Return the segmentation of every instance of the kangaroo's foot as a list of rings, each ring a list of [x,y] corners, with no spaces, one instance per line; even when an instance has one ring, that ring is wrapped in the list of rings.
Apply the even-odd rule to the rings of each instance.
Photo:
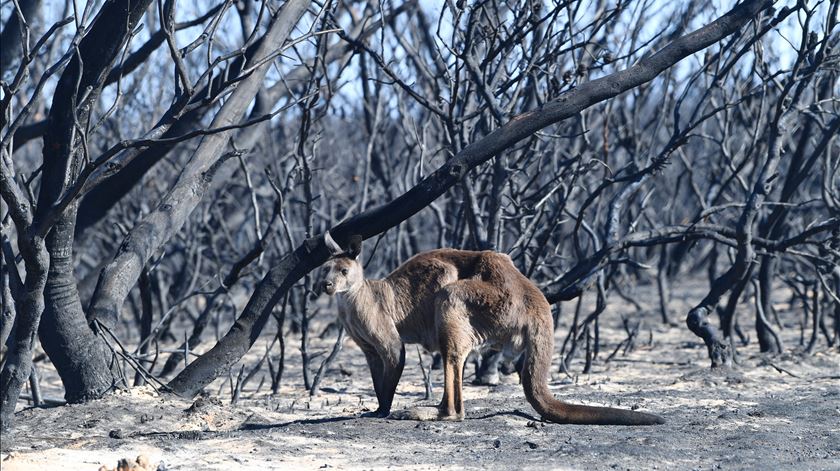
[[[513,362],[515,361],[503,361],[500,365],[499,369],[502,374],[509,375],[520,372],[519,361]]]
[[[450,414],[446,411],[434,406],[424,406],[392,412],[387,418],[398,420],[436,421],[462,421],[464,417],[463,413],[459,414]]]
[[[389,416],[390,411],[386,410],[378,409],[374,411],[365,412],[360,415],[360,417],[365,418],[384,418]]]
[[[498,371],[494,371],[493,373],[482,374],[475,377],[472,382],[473,385],[482,385],[495,386],[499,384],[500,380]]]

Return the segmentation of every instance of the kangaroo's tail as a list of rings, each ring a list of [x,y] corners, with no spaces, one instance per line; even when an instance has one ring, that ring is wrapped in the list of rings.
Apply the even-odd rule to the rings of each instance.
[[[664,419],[656,415],[614,408],[577,405],[565,403],[554,398],[549,389],[547,383],[553,350],[553,331],[549,316],[541,316],[533,319],[528,328],[526,356],[522,374],[522,382],[525,394],[529,402],[544,420],[565,424],[614,425],[652,425],[665,423]]]

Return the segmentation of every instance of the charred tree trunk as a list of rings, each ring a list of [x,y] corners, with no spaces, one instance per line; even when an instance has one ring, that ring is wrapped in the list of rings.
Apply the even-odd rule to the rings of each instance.
[[[45,307],[39,333],[41,344],[60,376],[65,389],[65,399],[71,403],[97,398],[107,391],[118,381],[116,375],[112,374],[115,366],[113,355],[104,341],[88,324],[77,289],[72,252],[75,208],[70,208],[56,224],[46,239],[46,245],[51,257],[49,275],[44,292]]]
[[[152,332],[153,314],[151,277],[147,266],[142,272],[139,281],[139,290],[141,307],[140,326],[140,347],[138,352],[143,358],[148,351],[152,341],[150,338]],[[145,376],[139,371],[135,372],[134,385],[139,386],[145,384]],[[145,361],[140,360],[142,364]],[[151,370],[150,366],[147,370]]]
[[[38,327],[44,306],[43,290],[47,280],[47,271],[49,264],[49,258],[43,240],[36,238],[29,240],[19,237],[19,245],[26,264],[26,275],[22,293],[16,300],[16,329],[12,334],[10,348],[6,357],[0,379],[0,428],[4,433],[11,428],[14,412],[21,389],[29,378],[32,366],[32,353],[34,348]]]
[[[659,309],[662,323],[667,325],[671,323],[669,319],[669,306],[671,296],[668,275],[668,253],[669,253],[667,245],[663,245],[660,252],[659,262],[657,268],[657,287],[659,295]]]
[[[769,322],[767,316],[769,316],[772,308],[771,298],[772,288],[772,274],[776,272],[777,259],[768,257],[765,257],[759,269],[757,286],[758,292],[755,323],[756,333],[759,343],[760,351],[766,353],[781,353],[784,348]]]

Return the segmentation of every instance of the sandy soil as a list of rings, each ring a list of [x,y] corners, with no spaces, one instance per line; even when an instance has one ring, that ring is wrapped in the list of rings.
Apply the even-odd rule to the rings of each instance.
[[[498,387],[468,386],[465,391],[468,419],[459,423],[418,422],[357,418],[361,412],[375,407],[376,403],[362,353],[350,340],[323,381],[321,393],[313,398],[303,391],[296,345],[287,346],[287,371],[280,394],[273,396],[252,382],[237,405],[231,407],[226,378],[207,389],[214,394],[194,402],[157,394],[149,386],[115,393],[89,404],[39,409],[19,407],[14,435],[2,437],[2,471],[46,469],[95,470],[101,465],[115,466],[118,459],[145,455],[161,469],[329,469],[763,469],[840,470],[840,353],[825,347],[812,356],[799,355],[797,313],[788,311],[782,318],[790,323],[783,333],[790,352],[769,359],[758,354],[756,344],[741,349],[742,365],[733,372],[709,372],[705,350],[683,326],[663,326],[652,311],[635,315],[644,322],[638,348],[605,364],[603,360],[624,338],[618,313],[632,313],[635,309],[615,297],[601,321],[603,349],[591,375],[573,376],[555,373],[550,387],[558,398],[579,403],[637,408],[663,415],[669,423],[653,427],[570,426],[541,423],[524,398],[516,375],[506,376]],[[423,402],[424,387],[416,349],[407,348],[407,364],[394,408],[406,408]],[[675,318],[702,295],[701,289],[682,289],[672,304]],[[45,395],[62,396],[53,372],[43,371]],[[328,351],[334,340],[313,338],[312,351]],[[434,395],[439,397],[442,372],[433,370]],[[246,362],[253,365],[266,348],[260,343]],[[564,322],[558,330],[558,344],[568,328]],[[657,299],[642,289],[640,299]],[[582,371],[582,360],[574,362],[573,371]],[[783,313],[788,307],[781,301],[776,305]],[[752,313],[744,312],[744,324]],[[321,323],[330,317],[325,310]]]

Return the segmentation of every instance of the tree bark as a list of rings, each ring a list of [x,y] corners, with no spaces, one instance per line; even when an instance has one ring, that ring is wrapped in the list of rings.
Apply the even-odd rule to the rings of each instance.
[[[70,403],[98,398],[118,382],[112,353],[101,337],[88,325],[78,292],[74,271],[74,261],[72,257],[74,206],[62,216],[46,239],[46,245],[51,257],[48,279],[44,291],[45,307],[39,332],[41,344],[60,376],[65,390],[65,399]]]

